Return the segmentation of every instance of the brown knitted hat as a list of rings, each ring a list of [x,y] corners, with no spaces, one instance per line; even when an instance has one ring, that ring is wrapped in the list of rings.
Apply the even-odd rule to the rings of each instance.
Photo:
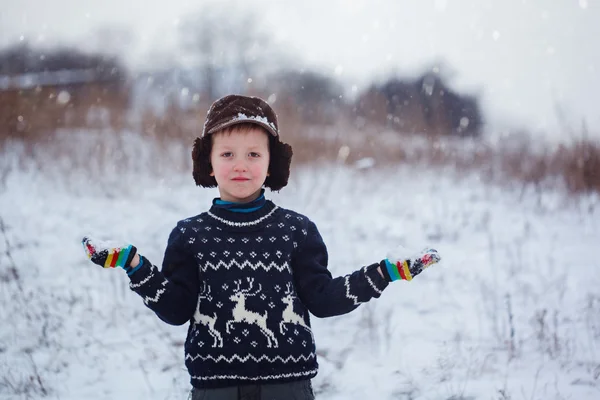
[[[206,120],[202,134],[203,137],[226,127],[243,123],[253,123],[261,126],[274,136],[279,137],[277,117],[274,111],[267,102],[260,98],[237,95],[229,95],[219,99],[212,104],[207,114]]]
[[[212,134],[231,126],[241,124],[251,124],[261,126],[269,135],[269,151],[270,155],[269,170],[269,175],[266,179],[264,185],[272,190],[277,191],[286,186],[289,178],[291,161],[293,153],[291,146],[282,142],[280,138],[277,117],[274,111],[266,101],[257,97],[251,97],[239,95],[229,95],[215,101],[209,109],[201,136],[195,140],[192,152],[193,168],[193,176],[197,186],[208,187],[216,187],[217,183],[214,177],[210,175],[212,168],[210,161],[210,156],[212,149]]]

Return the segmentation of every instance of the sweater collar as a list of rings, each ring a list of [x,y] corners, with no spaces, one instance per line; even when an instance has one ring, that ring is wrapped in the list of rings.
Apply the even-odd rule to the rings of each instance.
[[[267,225],[273,218],[274,213],[278,208],[271,200],[264,200],[264,204],[257,209],[249,212],[234,212],[217,204],[213,204],[208,213],[208,214],[218,227],[228,230],[250,231],[253,230],[261,229]]]

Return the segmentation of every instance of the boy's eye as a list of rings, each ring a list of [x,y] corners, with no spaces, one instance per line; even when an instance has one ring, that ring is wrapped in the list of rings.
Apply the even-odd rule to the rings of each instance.
[[[255,152],[250,152],[249,155],[250,157],[255,158],[260,157],[260,154]]]
[[[221,154],[221,157],[230,157],[234,154],[231,152],[225,152]]]

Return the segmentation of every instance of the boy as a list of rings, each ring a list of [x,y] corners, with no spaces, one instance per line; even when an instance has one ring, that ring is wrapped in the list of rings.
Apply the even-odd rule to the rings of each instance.
[[[123,267],[131,279],[130,286],[163,321],[176,326],[190,322],[185,346],[185,362],[191,378],[191,399],[315,399],[310,381],[317,373],[316,349],[309,316],[326,317],[347,313],[373,298],[378,298],[391,281],[402,279],[409,280],[440,259],[435,249],[427,249],[415,255],[397,254],[341,277],[333,278],[327,267],[328,261],[327,249],[314,223],[304,215],[280,207],[265,199],[263,186],[278,191],[287,185],[292,155],[291,147],[281,141],[275,112],[264,100],[254,97],[230,95],[216,101],[209,110],[201,137],[195,140],[193,151],[193,176],[197,185],[204,187],[218,187],[220,198],[216,198],[208,211],[180,221],[170,234],[161,271],[154,266],[131,245],[113,246],[84,238],[84,247],[92,261],[104,267]]]

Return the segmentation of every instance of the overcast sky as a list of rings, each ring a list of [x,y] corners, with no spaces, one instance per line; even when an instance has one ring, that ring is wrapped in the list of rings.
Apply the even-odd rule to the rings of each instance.
[[[410,1],[390,0],[257,0],[236,3],[212,0],[172,0],[166,1],[130,0],[0,0],[0,46],[25,38],[33,43],[71,42],[94,46],[94,31],[109,24],[131,29],[137,36],[117,44],[126,48],[130,61],[137,63],[147,60],[148,53],[179,55],[175,38],[181,20],[208,2],[222,3],[233,13],[244,4],[252,6],[273,38],[309,66],[318,67],[340,78],[349,87],[356,84],[360,90],[371,79],[378,79],[391,71],[412,75],[441,58],[455,71],[451,83],[456,89],[481,92],[486,112],[495,126],[523,123],[532,129],[544,130],[553,135],[560,130],[556,107],[560,107],[571,125],[578,129],[584,119],[595,132],[600,132],[600,5],[598,0],[431,0]]]

